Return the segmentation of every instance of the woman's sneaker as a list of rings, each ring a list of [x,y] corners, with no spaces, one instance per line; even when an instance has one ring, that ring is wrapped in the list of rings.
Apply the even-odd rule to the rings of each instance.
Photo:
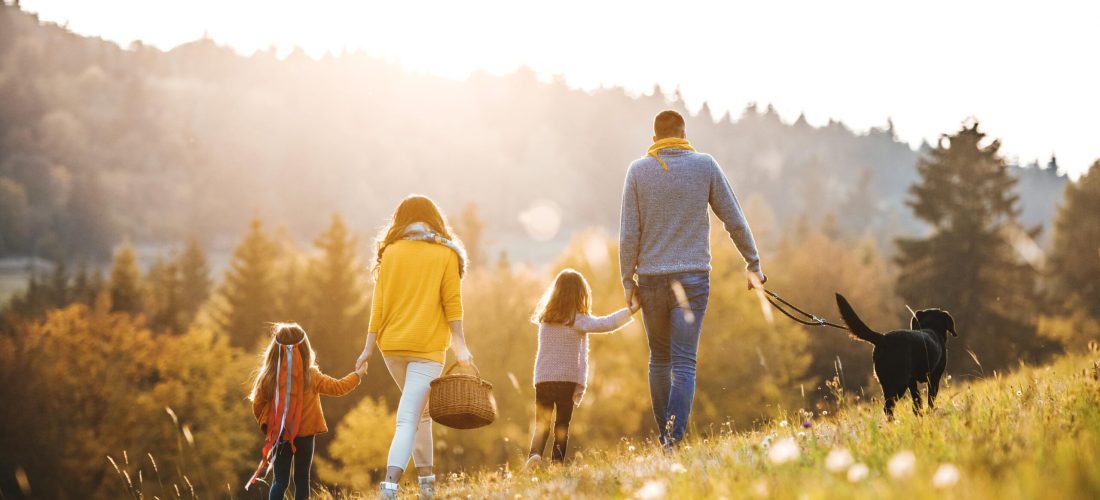
[[[431,475],[427,476],[419,476],[419,483],[418,500],[433,500],[434,498],[436,477],[435,475]]]
[[[385,482],[380,483],[380,498],[384,500],[397,500],[398,485],[397,483]]]

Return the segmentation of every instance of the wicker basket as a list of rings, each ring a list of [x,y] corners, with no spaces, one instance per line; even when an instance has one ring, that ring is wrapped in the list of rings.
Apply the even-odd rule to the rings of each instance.
[[[445,426],[458,429],[471,429],[490,425],[497,417],[497,405],[492,392],[492,384],[480,378],[480,373],[474,365],[474,374],[450,373],[460,365],[454,364],[440,377],[432,381],[430,386],[429,413],[433,420]]]

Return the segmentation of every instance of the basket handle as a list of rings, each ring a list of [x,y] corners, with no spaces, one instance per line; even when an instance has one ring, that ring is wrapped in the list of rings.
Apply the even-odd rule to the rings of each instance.
[[[453,370],[461,365],[458,362],[454,362],[443,374],[444,376],[449,375]],[[473,368],[476,376],[481,380],[480,372],[476,365],[471,361],[468,365]]]

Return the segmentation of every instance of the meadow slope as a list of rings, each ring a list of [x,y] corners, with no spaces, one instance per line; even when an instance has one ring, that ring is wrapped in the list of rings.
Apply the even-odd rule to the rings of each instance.
[[[966,384],[947,381],[934,414],[920,418],[905,410],[895,422],[886,422],[877,403],[852,405],[832,415],[815,415],[795,410],[754,431],[703,436],[675,454],[664,454],[648,443],[623,441],[617,448],[603,451],[583,450],[565,467],[550,466],[533,471],[514,471],[511,466],[470,476],[453,476],[444,480],[439,493],[442,498],[903,498],[1100,498],[1100,353],[1095,348],[1089,355],[1071,355],[1043,367],[1024,366],[1008,376],[994,375]],[[360,493],[335,495],[358,497]]]

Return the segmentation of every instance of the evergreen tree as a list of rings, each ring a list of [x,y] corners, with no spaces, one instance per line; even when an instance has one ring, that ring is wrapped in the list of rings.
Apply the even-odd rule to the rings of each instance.
[[[365,338],[368,318],[366,279],[367,271],[357,252],[358,240],[348,229],[340,217],[333,214],[328,229],[313,242],[318,254],[308,261],[303,289],[308,315],[300,320],[308,333],[322,368],[333,373],[343,374],[352,370]],[[340,398],[327,404],[326,411],[334,420],[338,420],[354,407],[359,398]],[[369,372],[366,386],[376,388],[393,387],[388,381],[388,373],[381,366]]]
[[[932,226],[932,234],[926,238],[898,239],[900,273],[896,289],[913,309],[940,307],[952,313],[960,333],[948,361],[950,370],[978,370],[964,352],[968,349],[974,352],[985,370],[1003,367],[1022,358],[1033,360],[1052,346],[1044,346],[1038,336],[1035,316],[1036,274],[1030,266],[1021,261],[1007,235],[1024,233],[1018,227],[1018,196],[1013,192],[1016,182],[999,153],[999,140],[983,146],[985,136],[976,123],[963,126],[956,134],[943,137],[938,145],[918,164],[919,182],[909,187],[912,198],[908,203],[915,215]]]
[[[210,274],[210,269],[205,252],[195,237],[190,237],[176,264],[179,273],[180,291],[179,300],[180,324],[186,329],[194,319],[200,309],[209,297],[212,285]]]
[[[141,278],[136,255],[133,247],[129,242],[125,242],[115,254],[110,273],[108,285],[112,306],[112,311],[121,311],[135,314],[142,311],[142,303]]]
[[[264,231],[262,223],[257,217],[250,222],[250,229],[242,242],[236,247],[219,293],[221,301],[216,317],[218,328],[234,346],[250,350],[255,348],[264,340],[268,322],[282,320],[276,313],[276,290],[274,278],[274,271],[278,255],[277,247]]]
[[[150,317],[150,327],[155,331],[166,331],[172,333],[180,333],[184,328],[181,322],[182,318],[181,301],[181,283],[175,259],[165,259],[158,257],[148,270],[146,281],[148,288],[148,309]]]
[[[308,328],[310,318],[314,316],[309,299],[305,290],[309,264],[308,259],[297,245],[287,229],[281,226],[275,232],[274,237],[280,256],[280,262],[276,269],[277,281],[277,304],[279,315],[289,321],[294,321]]]
[[[1055,222],[1050,267],[1053,294],[1057,297],[1056,303],[1062,305],[1066,313],[1083,313],[1100,323],[1100,159],[1075,183],[1066,184],[1063,203],[1060,207]]]
[[[63,307],[68,305],[72,300],[72,292],[70,288],[70,277],[67,260],[63,258],[59,258],[54,261],[53,268],[50,273],[49,288],[49,302],[52,307]]]
[[[304,292],[311,312],[310,325],[317,332],[311,332],[321,345],[328,345],[333,355],[329,360],[341,362],[336,367],[351,367],[359,352],[346,352],[350,348],[356,348],[361,344],[366,324],[366,268],[357,253],[358,239],[350,233],[339,215],[333,215],[328,229],[315,240],[314,245],[319,254],[309,261]]]

